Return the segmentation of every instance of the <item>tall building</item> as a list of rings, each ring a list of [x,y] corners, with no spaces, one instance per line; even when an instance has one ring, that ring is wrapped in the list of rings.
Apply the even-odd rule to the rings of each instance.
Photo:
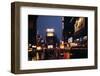
[[[37,17],[39,16],[32,15],[28,15],[28,43],[34,45],[32,44],[36,44],[36,30],[37,32],[36,28],[37,30],[36,26],[37,22]]]
[[[53,46],[50,47],[53,47],[54,46],[54,42],[56,41],[53,40],[55,40],[54,37],[55,36],[54,33],[54,29],[50,28],[52,29],[49,28],[47,29],[46,30],[46,42],[49,47],[49,45],[53,45]]]
[[[55,59],[56,57],[56,52],[54,48],[55,48],[55,38],[54,29],[52,28],[47,28],[46,31],[46,38],[47,50],[45,52],[45,59]]]
[[[64,41],[69,41],[67,40],[71,37],[73,37],[74,31],[74,26],[75,20],[78,18],[76,17],[64,17],[63,23],[64,21],[64,27],[63,31]]]

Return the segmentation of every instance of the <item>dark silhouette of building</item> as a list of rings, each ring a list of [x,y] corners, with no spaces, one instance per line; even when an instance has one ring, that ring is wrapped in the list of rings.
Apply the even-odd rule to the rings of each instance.
[[[37,22],[36,23],[37,19],[38,16],[30,15],[28,15],[28,43],[31,44],[36,44],[36,30],[37,32],[36,28],[37,30],[36,26]]]

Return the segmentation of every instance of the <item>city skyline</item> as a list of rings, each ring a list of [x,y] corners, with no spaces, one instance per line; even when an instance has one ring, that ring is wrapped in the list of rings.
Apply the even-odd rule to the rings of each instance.
[[[44,60],[61,59],[65,59],[88,58],[88,51],[87,47],[88,48],[87,44],[88,40],[88,35],[87,31],[88,31],[87,19],[88,21],[87,17],[77,17],[65,16],[67,17],[59,16],[49,16],[33,15],[28,15],[28,42],[29,48],[27,49],[31,51],[28,51],[28,60]]]

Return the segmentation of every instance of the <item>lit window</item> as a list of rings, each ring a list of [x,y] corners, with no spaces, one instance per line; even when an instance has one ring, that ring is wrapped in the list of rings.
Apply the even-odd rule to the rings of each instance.
[[[54,36],[54,33],[50,32],[49,33],[48,31],[47,36]]]
[[[47,32],[54,32],[54,29],[46,29]]]

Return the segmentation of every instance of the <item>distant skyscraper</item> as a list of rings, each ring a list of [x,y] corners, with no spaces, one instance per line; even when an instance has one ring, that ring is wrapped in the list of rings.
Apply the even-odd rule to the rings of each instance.
[[[49,29],[46,29],[46,41],[48,45],[54,45],[54,29],[50,28],[52,29],[47,28]]]

